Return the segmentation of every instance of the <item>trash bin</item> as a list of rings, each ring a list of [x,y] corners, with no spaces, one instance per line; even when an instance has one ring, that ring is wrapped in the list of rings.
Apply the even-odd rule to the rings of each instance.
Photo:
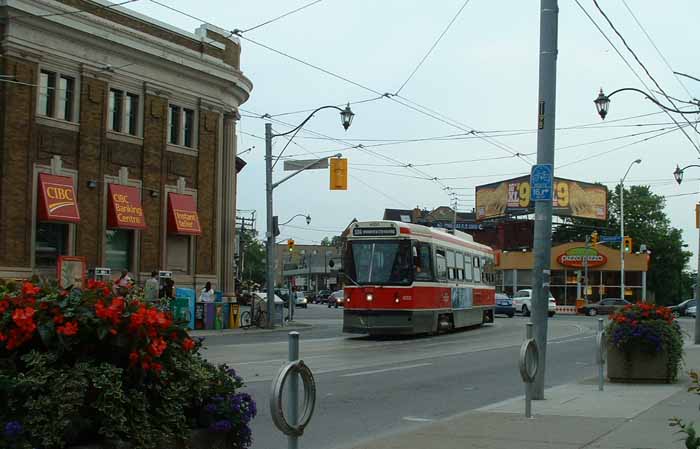
[[[224,313],[225,305],[222,303],[214,303],[214,319],[213,328],[217,330],[222,330],[224,327],[224,318],[225,314]]]
[[[204,313],[204,320],[205,324],[204,329],[215,329],[215,310],[216,304],[212,303],[203,303],[205,312]]]
[[[198,302],[195,305],[195,329],[201,330],[206,328],[205,317],[205,304]]]
[[[232,329],[240,327],[240,304],[231,303],[230,306],[229,313],[228,328]]]
[[[195,296],[194,289],[190,288],[180,287],[175,287],[175,296],[176,300],[179,298],[187,298],[187,312],[184,313],[188,320],[187,327],[190,329],[195,329],[195,313],[194,308]]]

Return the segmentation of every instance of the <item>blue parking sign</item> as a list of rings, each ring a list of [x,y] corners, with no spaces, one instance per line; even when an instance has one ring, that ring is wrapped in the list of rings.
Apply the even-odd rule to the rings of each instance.
[[[531,186],[531,201],[552,201],[553,195],[553,168],[552,164],[537,164],[532,167],[530,182]]]

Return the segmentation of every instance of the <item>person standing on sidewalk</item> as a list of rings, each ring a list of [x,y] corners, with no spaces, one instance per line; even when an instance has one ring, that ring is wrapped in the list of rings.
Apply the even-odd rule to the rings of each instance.
[[[205,303],[209,303],[214,302],[215,297],[215,293],[213,289],[212,288],[211,282],[207,282],[200,292],[199,301]]]
[[[144,288],[144,297],[146,301],[151,302],[155,302],[158,298],[159,284],[158,279],[158,275],[156,271],[152,271],[151,276],[146,282]]]

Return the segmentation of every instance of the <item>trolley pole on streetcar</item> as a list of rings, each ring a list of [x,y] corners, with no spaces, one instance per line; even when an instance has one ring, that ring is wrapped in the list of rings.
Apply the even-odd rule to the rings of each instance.
[[[537,164],[551,164],[553,174],[555,130],[556,80],[558,12],[558,0],[541,0],[540,23],[539,86],[539,113],[537,143]],[[552,205],[551,200],[535,201],[533,293],[533,309],[532,318],[536,343],[539,350],[539,368],[536,373],[532,394],[534,400],[544,400],[544,383],[546,368],[546,355],[549,289],[550,277]]]

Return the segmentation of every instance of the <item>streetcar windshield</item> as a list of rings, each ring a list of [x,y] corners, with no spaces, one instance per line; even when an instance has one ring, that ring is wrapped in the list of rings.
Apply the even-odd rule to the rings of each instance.
[[[359,284],[393,284],[406,285],[411,283],[413,270],[411,246],[409,240],[403,241],[355,241],[350,243],[347,255],[347,264],[348,274]]]

